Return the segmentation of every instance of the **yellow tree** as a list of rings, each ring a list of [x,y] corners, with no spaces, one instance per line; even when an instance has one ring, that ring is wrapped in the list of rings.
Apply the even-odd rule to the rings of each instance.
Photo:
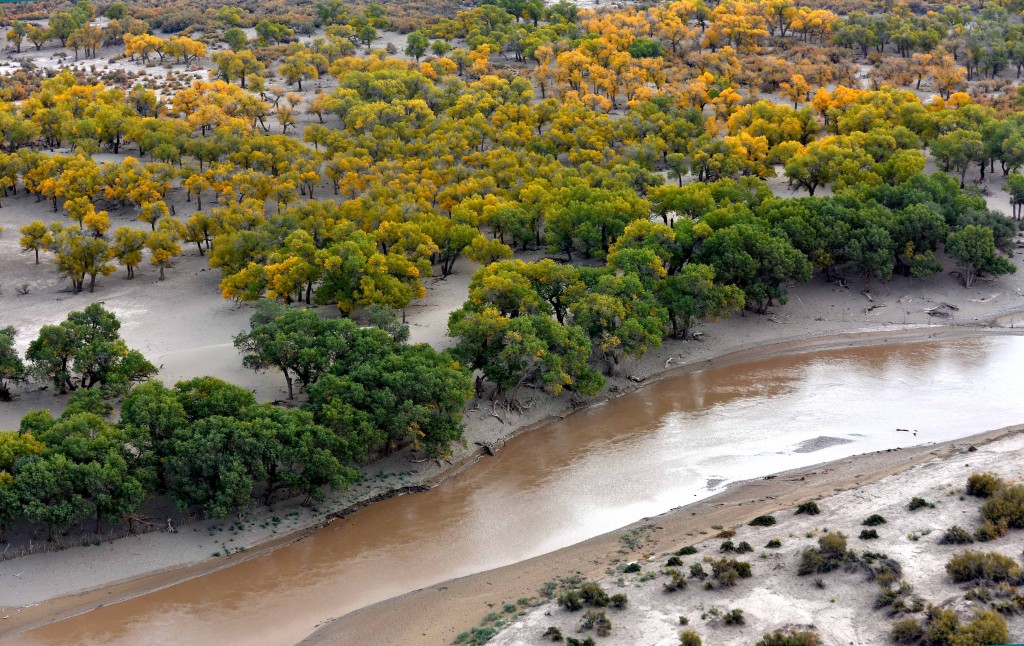
[[[180,221],[174,218],[164,218],[156,229],[147,237],[145,245],[150,251],[150,260],[153,265],[159,267],[159,280],[165,280],[164,269],[173,267],[173,259],[181,254],[181,247],[179,243],[185,236],[185,227]]]

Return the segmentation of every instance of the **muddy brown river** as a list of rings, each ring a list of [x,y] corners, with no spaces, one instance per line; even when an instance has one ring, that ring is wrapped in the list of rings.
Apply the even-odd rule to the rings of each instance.
[[[575,543],[710,495],[727,483],[869,451],[951,439],[1024,421],[1020,381],[1024,373],[1024,336],[983,336],[941,341],[822,351],[711,368],[665,380],[511,440],[505,449],[429,492],[399,497],[370,506],[298,542],[240,564],[139,597],[17,635],[9,640],[21,644],[115,643],[136,644],[290,644],[302,639],[323,621],[427,585],[519,561]]]

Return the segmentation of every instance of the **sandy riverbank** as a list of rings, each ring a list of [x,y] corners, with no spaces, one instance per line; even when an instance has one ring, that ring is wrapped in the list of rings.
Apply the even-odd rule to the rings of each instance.
[[[457,634],[479,623],[486,614],[520,598],[535,597],[546,582],[575,575],[600,581],[610,593],[624,591],[630,596],[630,608],[612,617],[613,633],[601,644],[678,643],[679,615],[686,615],[708,643],[753,643],[763,632],[791,625],[816,625],[828,643],[873,644],[889,629],[882,610],[874,622],[863,621],[871,610],[877,586],[858,575],[830,574],[824,593],[814,585],[813,578],[796,578],[796,552],[812,545],[825,527],[851,535],[851,548],[883,550],[904,564],[905,576],[929,602],[943,603],[959,588],[944,580],[944,562],[957,546],[937,546],[940,531],[955,523],[968,527],[977,525],[977,499],[956,500],[969,473],[991,470],[1010,480],[1024,476],[1024,426],[1014,426],[943,444],[866,454],[732,485],[716,496],[528,561],[433,586],[354,612],[319,628],[303,643],[312,644],[449,644]],[[696,584],[672,597],[661,592],[664,576],[644,583],[634,574],[620,586],[616,565],[639,559],[645,571],[657,571],[678,547],[699,543],[699,555],[687,558],[686,565],[718,552],[717,527],[739,528],[734,540],[754,543],[754,578],[728,590],[701,591]],[[548,625],[562,626],[564,634],[574,634],[579,617],[547,603],[525,615],[494,640],[496,644],[542,644],[541,636]],[[747,627],[721,631],[714,623],[697,618],[712,607],[746,609]],[[862,519],[879,512],[891,521],[881,530],[882,540],[868,543],[855,540]],[[1019,532],[984,547],[1018,555],[1024,538]],[[907,514],[906,503],[916,494],[936,502],[936,509]],[[744,524],[760,514],[776,514],[781,522],[775,528],[759,529]],[[816,517],[791,515],[798,503],[816,499],[823,513]],[[785,548],[761,560],[756,554],[769,538],[779,536]],[[635,537],[632,549],[621,539],[625,534]],[[923,535],[918,541],[908,538],[908,531]]]
[[[178,533],[160,531],[92,546],[30,555],[0,563],[0,634],[160,587],[248,558],[272,545],[298,537],[351,507],[396,491],[439,483],[481,456],[483,446],[499,447],[507,438],[573,411],[569,398],[532,393],[521,398],[529,410],[519,414],[493,407],[490,401],[471,403],[466,415],[466,447],[457,447],[448,460],[423,462],[406,453],[364,468],[364,481],[348,491],[332,495],[315,509],[301,508],[296,500],[275,504],[271,510],[257,509],[240,521],[178,523]],[[897,278],[873,289],[870,303],[855,284],[847,290],[817,278],[811,283],[792,287],[789,305],[775,308],[770,316],[740,316],[700,326],[702,341],[666,341],[662,348],[624,366],[602,394],[587,403],[602,402],[641,387],[641,383],[684,370],[700,369],[711,362],[738,361],[764,355],[957,334],[992,325],[1000,317],[1024,310],[1024,270],[966,290],[945,272],[925,281]],[[122,317],[124,338],[163,366],[161,377],[168,381],[200,374],[213,374],[255,387],[261,399],[280,399],[284,385],[276,374],[256,375],[244,370],[229,341],[245,324],[250,310],[227,305],[216,296],[216,276],[198,255],[185,256],[166,282],[155,282],[151,274],[129,282],[110,276],[96,294],[70,296],[48,266],[35,266],[27,255],[17,254],[13,235],[0,238],[0,274],[35,279],[31,296],[4,295],[6,317],[22,331],[18,345],[26,344],[41,324],[53,321],[93,300],[102,300]],[[430,279],[427,298],[414,304],[408,312],[413,340],[444,347],[447,315],[464,301],[473,266],[465,262],[448,280]],[[61,407],[63,399],[35,390],[1,409],[8,427],[29,407]],[[12,229],[39,215],[29,198],[19,198],[4,205],[3,220]],[[231,559],[211,555],[231,551]]]

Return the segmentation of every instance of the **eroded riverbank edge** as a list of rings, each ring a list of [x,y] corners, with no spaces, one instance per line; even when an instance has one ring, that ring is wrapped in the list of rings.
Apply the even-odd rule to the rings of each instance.
[[[824,333],[816,335],[796,335],[792,338],[776,337],[767,342],[756,341],[743,344],[725,341],[724,347],[707,353],[699,352],[701,358],[681,365],[662,367],[656,364],[647,363],[648,375],[642,370],[634,370],[632,375],[620,377],[611,384],[610,391],[574,409],[565,400],[538,419],[502,428],[496,439],[479,447],[471,445],[460,458],[439,469],[427,470],[411,483],[366,497],[335,511],[296,531],[260,543],[246,552],[237,554],[227,559],[207,559],[174,566],[128,578],[96,588],[53,598],[15,612],[8,610],[0,636],[9,637],[32,628],[150,593],[260,556],[281,547],[301,540],[336,518],[344,517],[372,503],[402,494],[427,490],[440,484],[472,465],[488,452],[498,450],[505,440],[573,413],[635,391],[659,380],[715,366],[728,365],[758,359],[828,350],[994,334],[1018,334],[1022,331],[995,327],[999,320],[1015,314],[1011,310],[975,323],[963,323]],[[44,556],[59,563],[62,552]],[[702,349],[703,344],[689,342],[690,347]],[[677,342],[673,351],[683,347]]]
[[[1024,423],[945,442],[862,454],[727,485],[722,492],[556,551],[501,568],[450,580],[369,606],[320,625],[302,644],[450,644],[457,634],[477,624],[484,615],[502,603],[536,595],[545,582],[573,575],[594,579],[605,577],[609,563],[621,558],[622,536],[631,530],[647,527],[642,554],[670,552],[681,546],[703,542],[715,532],[715,526],[729,527],[742,524],[757,516],[792,509],[800,503],[876,483],[917,466],[960,458],[975,449],[1024,433]]]

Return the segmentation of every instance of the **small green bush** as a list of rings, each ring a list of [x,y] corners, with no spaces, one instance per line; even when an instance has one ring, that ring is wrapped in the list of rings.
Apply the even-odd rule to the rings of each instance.
[[[940,542],[943,544],[969,544],[974,542],[974,541],[970,533],[965,529],[957,525],[954,525],[946,530]]]
[[[1010,638],[1005,618],[993,610],[984,610],[977,612],[969,624],[962,624],[954,610],[933,608],[929,610],[923,637],[925,644],[975,644],[990,645],[1008,643]]]
[[[860,532],[859,538],[862,540],[868,540],[880,538],[876,529],[865,529]]]
[[[554,626],[549,626],[543,635],[543,637],[547,638],[554,642],[559,642],[563,640],[563,636],[560,629]]]
[[[731,552],[735,551],[735,547],[734,543],[730,540],[725,540],[720,546],[720,551],[725,552]]]
[[[566,646],[596,646],[595,640],[590,635],[582,639],[578,639],[570,636],[566,638]]]
[[[781,540],[777,538],[772,538],[766,545],[767,548],[771,548],[773,549],[777,548],[781,548],[782,544]]]
[[[746,541],[741,541],[736,547],[736,552],[741,554],[744,553],[749,553],[754,551],[752,546]]]
[[[797,514],[817,515],[820,514],[820,510],[816,502],[811,501],[800,504],[797,508],[796,513]]]
[[[716,560],[714,559],[710,560],[714,576],[723,587],[731,587],[735,585],[740,578],[750,578],[752,574],[750,563],[726,558]]]
[[[670,578],[671,579],[663,584],[665,592],[669,593],[686,588],[687,584],[685,577],[679,570],[674,569],[670,569],[666,571]]]
[[[786,633],[779,631],[772,633],[767,633],[757,642],[755,646],[818,646],[822,643],[818,633],[811,631],[798,631],[795,629],[791,629]]]
[[[727,625],[745,625],[745,620],[743,610],[738,608],[736,609],[732,609],[726,612],[723,616],[723,622]]]
[[[887,523],[887,520],[882,516],[877,514],[873,514],[863,521],[863,525],[871,527],[882,525]]]
[[[689,572],[691,578],[696,578],[702,580],[708,576],[701,563],[695,563],[691,564]]]
[[[1005,520],[1001,520],[997,524],[987,520],[975,531],[974,538],[980,542],[988,542],[993,541],[1005,535],[1007,528],[1007,524]]]
[[[716,534],[716,538],[728,539],[734,537],[736,534],[736,530],[723,530]]]
[[[798,568],[799,576],[815,573],[826,573],[841,567],[847,558],[847,543],[846,538],[842,533],[830,532],[819,538],[819,545],[818,549],[808,548],[801,554],[801,562]]]
[[[775,525],[777,521],[775,517],[771,515],[762,515],[755,518],[748,523],[749,526],[762,527],[766,527]]]
[[[967,481],[966,494],[983,498],[989,498],[999,490],[1003,488],[1004,484],[1002,480],[993,474],[989,473],[975,473],[970,476]]]
[[[609,605],[617,609],[623,609],[627,606],[628,602],[628,596],[624,593],[615,593],[610,598]]]
[[[583,602],[578,591],[574,590],[566,590],[561,593],[558,598],[558,604],[566,610],[571,612],[580,611],[583,607]]]
[[[671,567],[678,567],[683,565],[682,560],[677,556],[672,556],[666,561],[666,566]]]
[[[934,509],[935,505],[920,497],[913,497],[908,505],[908,510],[913,511],[925,507],[930,507]]]
[[[580,595],[583,601],[592,606],[599,607],[606,607],[610,600],[608,594],[603,590],[599,584],[592,582],[585,582],[580,585]]]
[[[1024,582],[1020,565],[1012,558],[996,552],[982,552],[969,550],[953,556],[946,566],[947,573],[958,583],[980,581],[997,583],[1005,581],[1014,586]]]
[[[608,619],[604,610],[588,609],[581,619],[580,626],[580,631],[593,629],[599,637],[604,637],[611,633],[612,625],[610,619]]]
[[[918,642],[923,638],[925,630],[916,619],[907,618],[894,623],[890,635],[892,641],[902,644],[914,644]]]
[[[702,646],[702,640],[697,632],[690,630],[679,632],[680,646]]]
[[[675,556],[682,556],[696,554],[699,550],[694,546],[684,546],[675,552]]]
[[[1003,523],[1010,528],[1024,528],[1024,486],[1019,484],[1000,489],[991,496],[982,506],[981,512],[984,519],[996,525]]]
[[[623,570],[624,573],[639,573],[641,570],[641,566],[638,562],[633,562],[626,565]]]

